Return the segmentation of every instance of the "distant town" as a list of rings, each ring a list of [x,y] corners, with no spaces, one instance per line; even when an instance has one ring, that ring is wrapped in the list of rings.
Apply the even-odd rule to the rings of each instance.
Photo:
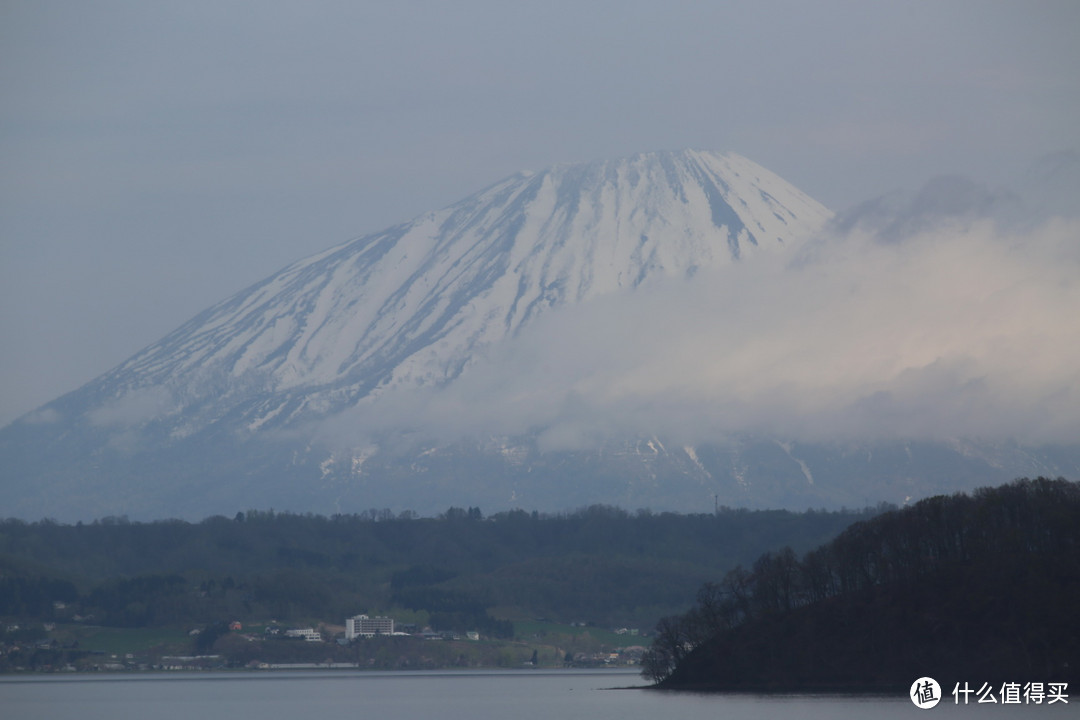
[[[12,671],[93,672],[184,671],[234,668],[255,669],[385,669],[389,667],[400,668],[471,667],[492,666],[529,668],[538,667],[630,667],[639,665],[648,648],[634,641],[643,636],[637,628],[598,629],[580,621],[562,627],[570,632],[561,636],[554,627],[531,634],[534,641],[556,640],[557,647],[481,636],[479,631],[455,632],[398,622],[390,616],[360,614],[344,619],[344,625],[320,624],[314,627],[293,627],[275,621],[246,626],[239,620],[186,630],[186,643],[180,638],[153,649],[116,652],[85,649],[78,640],[64,639],[83,634],[92,639],[99,633],[107,634],[121,631],[92,625],[93,617],[80,617],[67,628],[56,623],[31,624],[7,623],[3,640],[0,644],[0,657],[11,659],[22,657],[37,658],[28,666],[9,666]],[[450,650],[454,662],[444,662],[448,652],[427,652],[422,648],[431,640]],[[203,647],[211,652],[169,652],[168,647]],[[65,658],[59,663],[39,662],[43,657]],[[596,643],[597,638],[622,641]],[[73,633],[71,627],[78,627],[83,633]],[[241,662],[248,655],[256,656]]]

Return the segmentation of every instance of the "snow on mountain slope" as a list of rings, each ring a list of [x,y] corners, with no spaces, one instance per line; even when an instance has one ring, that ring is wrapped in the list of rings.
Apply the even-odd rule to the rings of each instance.
[[[686,151],[643,154],[620,160],[561,166],[508,178],[452,206],[309,257],[208,310],[95,382],[107,408],[136,406],[177,420],[173,436],[182,436],[229,415],[252,431],[338,410],[377,390],[438,385],[456,377],[479,350],[509,337],[550,308],[577,303],[663,277],[690,277],[698,270],[752,259],[755,254],[781,252],[822,227],[831,212],[770,172],[739,155]]]
[[[992,252],[973,273],[971,245],[954,240],[912,246],[941,248],[913,263],[897,244],[844,244],[824,233],[804,252],[791,256],[830,219],[830,212],[773,174],[739,156],[688,151],[654,154],[518,174],[449,207],[306,258],[209,309],[108,373],[0,430],[0,506],[13,517],[85,520],[115,515],[197,518],[255,508],[332,513],[384,508],[434,514],[451,505],[558,510],[598,503],[700,512],[721,504],[796,509],[897,501],[1040,474],[1075,476],[1080,470],[1080,444],[1029,447],[1011,440],[952,442],[894,432],[815,440],[818,418],[852,417],[861,432],[876,407],[892,418],[916,418],[921,436],[957,366],[917,354],[902,362],[897,347],[915,353],[938,315],[953,313],[940,335],[965,353],[978,342],[955,340],[962,330],[987,320],[994,358],[1000,357],[999,330],[1009,316],[1027,333],[1033,309],[1069,308],[1057,294],[1017,303],[1015,286],[1064,287],[1072,266],[1051,253],[1058,275],[1022,261],[1030,253]],[[962,409],[985,387],[977,374],[956,397]],[[1058,347],[1046,338],[1024,334],[1021,347]],[[882,285],[886,302],[875,304],[859,287]],[[945,293],[927,293],[926,277],[936,272]],[[911,311],[901,324],[889,324],[899,306]],[[812,426],[807,439],[782,431]],[[784,418],[780,433],[765,421]],[[995,295],[992,314],[980,304]],[[907,384],[891,385],[894,369]]]

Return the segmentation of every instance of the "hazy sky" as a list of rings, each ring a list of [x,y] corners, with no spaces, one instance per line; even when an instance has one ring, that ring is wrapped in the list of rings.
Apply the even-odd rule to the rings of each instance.
[[[1016,186],[1038,157],[1080,147],[1080,2],[756,2],[752,3],[592,2],[518,4],[502,2],[18,2],[0,3],[0,424],[98,376],[208,306],[302,256],[453,202],[517,170],[661,149],[699,148],[736,151],[763,165],[838,211],[899,188],[915,191],[933,176],[958,173],[993,189]],[[1005,266],[1020,239],[983,228],[966,241],[993,235],[986,272]],[[1044,228],[1043,261],[1071,244]],[[1061,307],[1025,285],[1033,306]],[[1015,357],[986,371],[1008,374]],[[972,327],[972,343],[993,340]]]

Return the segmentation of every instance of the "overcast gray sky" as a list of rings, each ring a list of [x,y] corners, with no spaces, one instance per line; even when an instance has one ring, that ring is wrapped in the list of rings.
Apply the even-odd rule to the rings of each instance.
[[[1080,3],[1072,2],[666,2],[224,2],[3,2],[0,9],[0,424],[13,419],[100,374],[213,303],[307,254],[453,202],[515,171],[661,149],[699,148],[735,151],[760,163],[837,211],[897,189],[916,190],[936,174],[961,174],[992,188],[1011,186],[1044,154],[1080,149]]]

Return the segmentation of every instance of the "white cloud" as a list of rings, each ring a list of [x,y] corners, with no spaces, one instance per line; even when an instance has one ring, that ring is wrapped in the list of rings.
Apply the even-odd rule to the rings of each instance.
[[[40,408],[26,415],[21,419],[25,422],[31,424],[49,424],[54,423],[60,420],[61,416],[59,412],[53,408]]]
[[[175,408],[175,403],[169,390],[160,386],[154,386],[131,391],[95,410],[89,413],[89,418],[92,424],[99,427],[118,426],[131,426],[152,420]]]
[[[822,239],[792,259],[760,259],[697,276],[690,282],[660,282],[634,294],[609,296],[585,305],[551,313],[441,390],[388,393],[351,412],[337,432],[383,438],[388,430],[449,441],[465,436],[510,435],[535,429],[546,448],[575,448],[627,434],[656,434],[687,442],[719,439],[729,433],[760,431],[807,441],[876,438],[1009,438],[1028,443],[1076,442],[1080,431],[1080,221],[1053,220],[1026,231],[1005,231],[990,221],[945,224],[898,241],[883,242],[865,231]]]

